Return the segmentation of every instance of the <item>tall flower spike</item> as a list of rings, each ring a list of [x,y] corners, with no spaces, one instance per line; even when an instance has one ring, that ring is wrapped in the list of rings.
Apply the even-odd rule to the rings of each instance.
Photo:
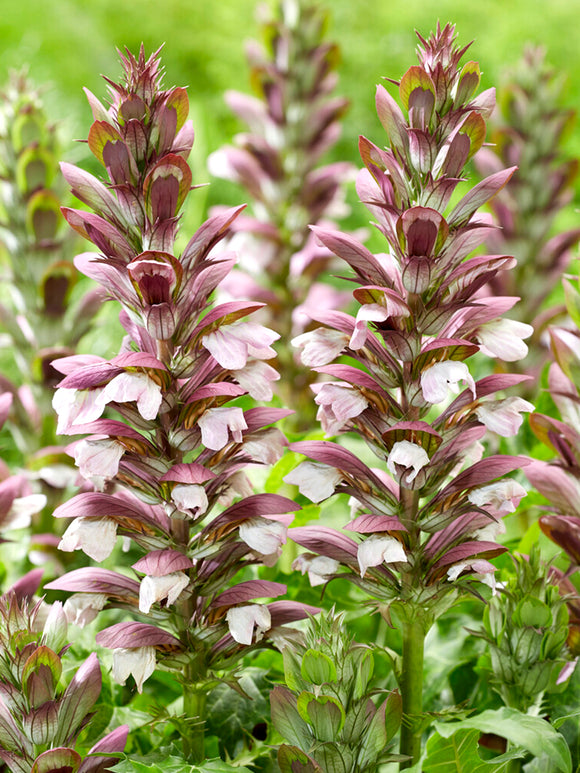
[[[514,311],[516,319],[536,327],[531,342],[531,357],[526,362],[526,373],[532,368],[536,377],[546,359],[547,351],[543,341],[547,326],[563,311],[561,306],[545,309],[550,293],[556,288],[571,258],[571,250],[580,238],[580,227],[559,233],[554,228],[555,220],[572,198],[574,181],[577,175],[578,161],[567,158],[564,142],[566,133],[574,119],[574,111],[564,106],[562,81],[546,63],[544,50],[538,47],[528,47],[517,67],[510,72],[499,100],[500,116],[494,124],[492,135],[493,149],[484,148],[473,160],[482,176],[499,171],[505,163],[518,164],[518,172],[490,205],[499,227],[485,239],[489,249],[514,255],[518,262],[512,271],[498,273],[489,281],[489,292],[494,295],[516,295],[524,286],[526,291]],[[535,382],[530,382],[524,390],[536,389]]]
[[[515,168],[500,171],[468,190],[451,206],[451,197],[461,183],[463,166],[481,147],[494,101],[493,89],[475,96],[480,77],[476,62],[459,63],[466,49],[456,48],[454,28],[448,25],[425,40],[420,37],[419,64],[410,68],[397,83],[402,109],[384,86],[377,87],[376,108],[391,147],[383,149],[362,136],[359,147],[365,167],[358,179],[358,194],[375,218],[387,243],[385,253],[374,255],[350,236],[314,226],[317,239],[350,266],[356,289],[352,292],[362,311],[355,317],[336,311],[319,311],[311,315],[323,327],[299,341],[303,359],[365,399],[348,414],[342,411],[343,394],[325,386],[324,411],[343,418],[341,431],[360,435],[380,460],[380,467],[372,470],[344,446],[324,441],[295,442],[291,448],[308,456],[329,485],[317,495],[311,472],[293,471],[285,480],[302,484],[302,491],[318,501],[333,492],[346,492],[358,502],[357,517],[346,527],[356,538],[314,526],[290,530],[293,539],[308,550],[341,563],[353,581],[374,598],[382,611],[392,609],[403,626],[403,662],[400,680],[404,711],[409,718],[402,726],[401,752],[418,761],[422,731],[410,718],[422,714],[422,641],[435,618],[494,568],[487,560],[506,550],[499,543],[476,536],[505,513],[491,493],[475,506],[472,494],[526,464],[521,457],[494,456],[472,463],[471,450],[490,425],[507,435],[517,430],[518,420],[509,417],[493,422],[496,393],[519,383],[523,377],[497,374],[475,382],[468,361],[480,351],[486,329],[514,304],[512,299],[481,297],[480,288],[498,272],[514,265],[512,257],[489,255],[469,257],[491,231],[489,220],[477,211],[508,182]],[[313,340],[328,341],[331,334],[343,343],[319,356]],[[511,505],[523,495],[520,486],[501,501]],[[515,412],[533,408],[523,401],[513,406]]]
[[[147,59],[142,48],[137,58],[128,52],[122,58],[125,78],[120,85],[109,81],[111,102],[108,109],[89,93],[95,120],[89,132],[88,146],[107,171],[106,183],[71,165],[62,165],[66,179],[89,210],[64,210],[70,225],[95,244],[99,252],[79,255],[75,263],[122,305],[121,320],[128,334],[119,355],[109,361],[92,356],[62,358],[55,365],[64,375],[54,399],[63,433],[92,435],[72,448],[82,472],[100,490],[83,492],[56,510],[55,516],[73,519],[60,545],[63,550],[81,549],[99,561],[111,554],[118,536],[131,540],[140,557],[133,565],[136,580],[110,570],[80,569],[46,586],[83,595],[79,603],[92,617],[104,607],[119,606],[133,611],[134,621],[119,623],[97,634],[97,643],[114,650],[114,676],[123,683],[132,675],[139,691],[159,663],[178,672],[184,691],[184,712],[200,721],[184,726],[183,752],[195,764],[204,760],[204,704],[216,676],[231,673],[240,658],[282,625],[317,610],[292,602],[259,603],[284,594],[285,585],[259,580],[235,581],[239,570],[274,560],[298,505],[281,496],[254,493],[242,470],[249,463],[262,464],[277,461],[287,440],[271,425],[289,412],[265,407],[245,409],[233,401],[256,390],[255,371],[271,381],[273,370],[264,362],[276,355],[271,346],[278,334],[244,318],[262,308],[260,303],[235,301],[212,306],[210,296],[232,267],[231,253],[220,256],[215,247],[227,234],[241,208],[219,213],[202,225],[179,256],[173,254],[179,216],[193,179],[186,161],[193,141],[186,91],[180,87],[163,91],[158,53]],[[102,416],[113,409],[124,421]],[[88,605],[85,594],[94,594],[96,603]]]
[[[282,339],[278,347],[278,360],[285,377],[279,384],[279,392],[285,404],[297,411],[293,421],[307,428],[314,417],[309,386],[315,376],[297,361],[289,345],[290,339],[304,330],[309,323],[308,310],[343,305],[349,300],[349,295],[317,280],[334,259],[332,253],[316,241],[308,229],[309,222],[329,226],[329,218],[346,214],[342,183],[355,172],[347,162],[320,166],[319,160],[336,142],[340,133],[339,121],[347,107],[347,100],[332,95],[336,80],[338,48],[325,40],[327,16],[313,0],[277,0],[275,15],[264,24],[264,48],[254,42],[248,49],[253,84],[259,96],[255,97],[230,91],[225,96],[229,107],[249,128],[237,137],[235,146],[220,149],[209,157],[209,172],[240,184],[253,200],[253,215],[240,217],[234,226],[231,244],[240,253],[240,270],[233,271],[223,285],[223,291],[236,298],[248,297],[269,303],[263,314]]]
[[[46,497],[50,506],[33,518],[33,532],[52,531],[51,509],[62,501],[65,489],[73,484],[76,476],[63,449],[57,446],[55,421],[50,407],[55,384],[59,377],[50,364],[55,357],[74,354],[82,337],[91,330],[95,315],[101,306],[102,294],[85,280],[85,292],[79,292],[84,284],[72,261],[74,244],[59,209],[64,196],[63,183],[58,167],[59,146],[56,128],[48,119],[40,94],[23,72],[12,73],[1,91],[0,110],[0,197],[1,201],[0,248],[2,255],[2,300],[0,304],[0,338],[2,347],[10,350],[9,368],[10,380],[3,378],[3,388],[11,391],[12,403],[8,425],[14,442],[21,455],[20,466],[29,468],[33,455],[35,472],[29,470],[27,474],[37,493]]]

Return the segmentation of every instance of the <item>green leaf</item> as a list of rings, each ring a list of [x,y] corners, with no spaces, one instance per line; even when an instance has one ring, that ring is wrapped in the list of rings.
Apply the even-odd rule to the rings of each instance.
[[[124,759],[110,769],[118,773],[220,773],[252,773],[247,767],[234,767],[218,758],[205,761],[201,766],[195,766],[189,763],[183,758],[172,755],[167,755],[162,752],[155,752],[140,758],[133,755]]]
[[[337,681],[337,673],[336,668],[331,658],[322,652],[310,648],[304,655],[302,659],[301,672],[303,678],[313,684],[320,685]]]
[[[537,757],[544,755],[548,756],[555,766],[557,770],[563,773],[572,773],[572,766],[570,752],[563,737],[546,721],[538,717],[533,717],[511,708],[503,707],[497,710],[487,710],[479,714],[456,723],[435,723],[436,730],[441,735],[448,738],[459,730],[474,729],[484,733],[493,733],[507,739],[510,743],[522,747]]]
[[[271,690],[271,683],[267,681],[266,676],[267,672],[257,668],[248,668],[239,680],[239,684],[247,698],[235,691],[226,684],[221,684],[212,691],[208,697],[207,716],[207,733],[216,735],[219,739],[221,748],[225,749],[232,758],[243,748],[244,740],[250,736],[252,730],[257,724],[266,722],[270,712],[266,695]]]
[[[298,711],[303,720],[312,725],[316,739],[322,741],[332,741],[337,738],[344,725],[345,719],[345,710],[338,700],[330,696],[322,695],[318,697],[312,693],[305,691],[300,694],[297,703]]]
[[[307,724],[298,713],[296,696],[283,685],[276,685],[270,695],[272,724],[285,740],[301,748],[309,748],[313,739]]]
[[[283,745],[279,748],[278,755],[278,761],[281,773],[322,773],[320,766],[306,754],[298,748],[293,746]]]
[[[446,737],[442,736],[436,733],[430,737],[426,749],[426,758],[421,769],[425,773],[500,773],[507,770],[510,761],[522,753],[509,753],[489,762],[482,760],[478,752],[479,731],[474,729],[460,729]],[[442,726],[438,722],[437,727]]]

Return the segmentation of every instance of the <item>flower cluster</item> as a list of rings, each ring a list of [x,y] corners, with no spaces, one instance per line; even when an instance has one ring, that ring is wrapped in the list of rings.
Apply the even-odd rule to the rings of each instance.
[[[146,59],[142,48],[138,57],[123,55],[124,83],[110,83],[111,106],[107,109],[89,93],[95,120],[89,132],[88,146],[109,173],[107,185],[73,165],[63,164],[63,172],[74,192],[93,211],[65,209],[66,220],[100,250],[76,257],[76,266],[103,286],[122,305],[121,320],[127,334],[120,354],[108,361],[93,355],[65,357],[54,364],[64,376],[53,398],[62,434],[92,434],[70,445],[81,474],[92,486],[57,509],[54,515],[73,519],[59,546],[66,551],[80,549],[99,562],[110,556],[119,535],[130,539],[142,556],[133,564],[136,580],[108,569],[78,569],[46,587],[80,593],[69,600],[68,613],[76,622],[86,622],[107,605],[132,610],[136,620],[117,623],[98,634],[97,642],[114,650],[114,675],[121,683],[132,673],[140,690],[158,661],[182,673],[186,712],[203,717],[200,706],[218,671],[227,673],[243,652],[284,623],[305,616],[307,607],[283,601],[262,605],[255,600],[283,595],[286,586],[256,579],[230,584],[241,568],[276,561],[297,505],[279,495],[255,494],[244,469],[249,463],[261,465],[277,461],[287,441],[271,424],[289,412],[237,403],[242,395],[268,400],[277,372],[267,364],[277,334],[245,318],[262,304],[234,301],[211,307],[209,296],[235,263],[231,254],[216,255],[216,247],[240,209],[218,214],[200,226],[179,257],[173,253],[180,211],[193,181],[186,159],[194,142],[185,89],[162,90],[159,54]],[[203,725],[184,739],[186,756],[203,760]],[[105,417],[113,408],[124,421]]]
[[[395,611],[403,623],[408,657],[417,662],[425,631],[462,589],[474,589],[473,578],[493,585],[494,567],[489,560],[506,549],[496,542],[504,514],[514,511],[526,490],[509,475],[527,462],[522,457],[498,456],[483,458],[481,440],[488,430],[507,438],[515,434],[531,404],[518,397],[497,397],[497,393],[521,382],[526,377],[496,374],[475,382],[466,361],[478,352],[512,362],[525,354],[531,326],[501,317],[518,299],[486,296],[479,291],[496,273],[514,266],[513,258],[502,255],[468,255],[486,239],[494,227],[490,219],[477,211],[507,183],[515,168],[497,172],[450,202],[454,193],[461,190],[463,166],[483,145],[487,119],[495,102],[493,89],[474,96],[481,76],[476,62],[459,63],[466,49],[456,48],[453,26],[446,26],[426,40],[420,37],[419,65],[411,67],[396,84],[408,117],[383,85],[377,89],[377,111],[391,146],[386,150],[361,137],[360,150],[365,167],[358,179],[358,194],[376,219],[388,251],[375,255],[349,235],[316,227],[316,238],[351,267],[359,309],[356,317],[337,311],[312,313],[312,318],[323,326],[295,338],[303,363],[332,378],[317,389],[318,416],[327,434],[352,431],[361,437],[382,464],[372,469],[344,445],[326,441],[297,442],[290,447],[311,458],[284,478],[316,502],[336,492],[347,492],[353,500],[353,520],[346,526],[357,538],[323,527],[302,527],[291,530],[292,539],[311,551],[296,561],[301,570],[329,579],[346,568],[355,582],[372,595],[385,615]],[[421,714],[418,690],[401,683],[405,714]],[[417,731],[403,726],[402,751],[417,760]],[[328,559],[323,566],[316,563],[321,555]]]
[[[544,309],[543,304],[558,284],[571,258],[571,248],[580,240],[580,228],[555,233],[554,226],[559,215],[572,198],[578,163],[565,157],[564,141],[567,130],[574,118],[574,111],[563,106],[563,84],[545,62],[545,51],[530,47],[513,73],[499,100],[502,115],[491,135],[494,149],[483,148],[474,159],[477,168],[484,176],[498,171],[506,164],[517,164],[518,171],[490,205],[499,227],[486,240],[487,249],[515,256],[518,262],[513,271],[497,273],[488,284],[491,295],[516,295],[525,287],[521,302],[513,309],[517,320],[534,324],[535,331],[530,343],[533,358],[525,363],[537,370],[545,359],[546,349],[542,341],[547,325],[562,311],[561,307]]]
[[[334,145],[340,133],[339,120],[347,108],[346,99],[332,96],[336,83],[337,46],[325,41],[326,15],[313,0],[281,0],[277,5],[277,15],[264,24],[264,50],[256,43],[251,45],[248,54],[258,98],[232,91],[226,94],[227,104],[248,127],[248,131],[237,136],[235,146],[220,149],[209,157],[209,169],[212,174],[232,180],[244,187],[253,201],[253,216],[241,216],[234,225],[231,245],[240,251],[240,271],[233,271],[221,288],[235,298],[246,297],[267,302],[268,322],[282,337],[278,356],[281,370],[286,376],[280,387],[283,401],[299,413],[295,420],[306,426],[313,414],[308,385],[314,376],[297,363],[288,344],[291,337],[304,330],[309,323],[308,309],[332,308],[350,301],[350,295],[316,280],[334,259],[332,253],[317,242],[307,226],[313,223],[330,225],[329,218],[346,214],[341,183],[354,171],[349,163],[340,162],[320,167],[319,158]]]
[[[26,770],[43,771],[72,770],[81,773],[103,773],[117,762],[127,740],[128,726],[121,726],[109,733],[94,745],[83,758],[75,748],[78,736],[91,720],[90,712],[101,691],[101,672],[97,657],[93,654],[81,665],[65,687],[62,682],[63,656],[68,647],[66,618],[60,602],[55,602],[46,615],[41,602],[32,606],[27,599],[19,599],[14,592],[0,597],[0,758],[11,773],[22,773]]]

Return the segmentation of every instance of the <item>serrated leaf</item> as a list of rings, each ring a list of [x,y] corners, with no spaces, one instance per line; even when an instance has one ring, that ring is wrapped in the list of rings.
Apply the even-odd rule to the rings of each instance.
[[[459,730],[470,730],[474,729],[486,733],[493,733],[507,739],[510,743],[522,747],[537,757],[547,755],[554,764],[557,770],[563,773],[572,773],[572,765],[570,751],[563,737],[545,720],[525,714],[512,708],[503,707],[497,710],[487,710],[479,714],[456,723],[435,723],[436,730],[445,737],[449,737]]]
[[[476,729],[461,729],[447,737],[443,737],[436,733],[429,739],[426,749],[426,758],[421,768],[424,773],[500,773],[507,770],[511,760],[520,755],[513,752],[489,762],[482,760],[478,753],[478,741],[480,734]]]

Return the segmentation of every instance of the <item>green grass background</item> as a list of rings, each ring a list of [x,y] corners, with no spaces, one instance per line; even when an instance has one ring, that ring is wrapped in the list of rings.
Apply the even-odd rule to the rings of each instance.
[[[99,76],[100,72],[116,78],[120,73],[115,47],[137,48],[143,40],[148,53],[165,43],[163,58],[167,72],[166,85],[188,85],[198,136],[197,159],[226,142],[238,127],[224,105],[222,95],[226,88],[249,91],[248,71],[245,62],[244,41],[257,35],[254,0],[124,0],[0,0],[0,82],[4,81],[9,69],[28,66],[31,78],[38,84],[48,84],[45,97],[51,117],[63,124],[63,137],[85,137],[92,118],[81,89],[86,86],[102,99],[106,88]],[[482,0],[475,2],[456,0],[326,0],[331,14],[329,37],[341,46],[340,90],[353,104],[345,122],[342,138],[334,156],[357,159],[357,136],[362,133],[382,143],[382,134],[374,109],[374,86],[384,74],[397,79],[415,60],[415,29],[427,36],[438,21],[456,23],[460,44],[475,40],[469,56],[479,61],[483,72],[482,88],[501,83],[503,71],[518,60],[527,41],[546,46],[548,61],[567,77],[566,100],[570,106],[580,105],[580,0]],[[66,156],[77,161],[84,155],[83,146],[67,147]],[[580,155],[580,130],[568,140],[575,155]]]

